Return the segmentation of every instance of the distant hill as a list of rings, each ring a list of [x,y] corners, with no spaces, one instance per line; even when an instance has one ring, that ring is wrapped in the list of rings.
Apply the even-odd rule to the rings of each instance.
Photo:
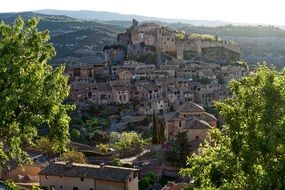
[[[91,11],[87,10],[75,11],[61,10],[46,9],[42,10],[35,10],[34,12],[43,14],[56,15],[64,15],[75,18],[80,19],[94,20],[109,21],[130,21],[133,19],[135,19],[139,21],[157,21],[165,23],[169,23],[182,22],[195,25],[216,26],[224,25],[229,24],[233,24],[233,23],[221,21],[209,20],[194,20],[178,19],[168,18],[150,17],[132,14],[123,14],[111,12],[101,11]]]
[[[95,21],[91,15],[88,20],[82,18],[89,18],[78,13],[86,12],[86,16],[89,11],[68,11],[42,10],[37,13],[33,12],[13,13],[0,13],[0,19],[8,23],[12,23],[19,14],[25,19],[27,19],[37,15],[41,20],[39,27],[42,30],[48,29],[52,37],[51,39],[54,44],[57,51],[57,55],[53,62],[56,63],[73,62],[78,63],[98,63],[104,61],[104,55],[102,51],[105,46],[115,44],[117,38],[117,34],[123,31],[132,24],[132,15],[121,15],[116,13],[100,12],[101,17],[97,16]],[[276,26],[246,25],[234,25],[204,26],[198,26],[193,24],[189,24],[175,20],[163,20],[159,19],[152,22],[178,30],[195,33],[217,35],[226,40],[231,40],[239,43],[242,49],[242,56],[244,60],[250,63],[254,63],[264,61],[276,65],[280,68],[285,67],[285,30]],[[146,17],[135,15],[137,20],[145,19]],[[49,13],[46,11],[50,11],[56,15],[48,15],[42,13]],[[147,17],[148,21],[156,18]],[[75,18],[73,13],[80,15]],[[94,10],[90,14],[94,16]],[[121,20],[118,18],[127,19],[129,20]],[[169,21],[176,21],[171,23]]]
[[[41,20],[38,26],[40,30],[49,30],[52,38],[51,39],[57,51],[57,55],[53,61],[55,63],[73,62],[76,63],[100,63],[104,61],[104,55],[102,51],[106,45],[111,45],[116,43],[117,35],[120,32],[124,31],[126,29],[124,27],[107,23],[97,21],[89,20],[85,20],[73,18],[63,15],[47,15],[38,13],[30,12],[23,12],[21,13],[0,13],[0,19],[7,23],[11,23],[19,16],[23,17],[25,20],[33,17],[37,17]]]

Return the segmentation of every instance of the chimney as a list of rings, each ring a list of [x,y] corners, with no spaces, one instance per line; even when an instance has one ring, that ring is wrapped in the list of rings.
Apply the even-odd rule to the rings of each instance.
[[[100,163],[100,169],[104,169],[105,165],[104,163]]]

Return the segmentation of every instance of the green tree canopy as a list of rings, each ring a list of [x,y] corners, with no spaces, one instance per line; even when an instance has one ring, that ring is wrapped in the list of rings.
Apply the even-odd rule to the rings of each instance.
[[[71,134],[70,134],[72,139],[76,141],[78,141],[80,136],[80,131],[76,129],[72,129]]]
[[[93,134],[91,135],[90,140],[92,144],[97,145],[101,143],[107,143],[109,141],[110,137],[110,136],[106,131],[100,130],[95,130]]]
[[[83,153],[76,150],[68,150],[70,151],[66,151],[65,154],[64,152],[60,159],[66,162],[71,161],[69,162],[82,163],[87,163],[87,160],[84,154]]]
[[[67,113],[73,106],[63,104],[64,99],[68,96],[69,90],[68,81],[67,77],[63,75],[64,67],[61,66],[54,69],[48,63],[55,54],[55,50],[51,43],[49,43],[50,37],[48,31],[39,31],[37,27],[39,20],[35,18],[31,19],[24,23],[23,19],[19,17],[12,26],[8,25],[3,22],[0,23],[0,117],[0,139],[9,151],[4,151],[3,147],[0,147],[1,155],[5,155],[10,159],[18,159],[19,162],[26,160],[27,155],[22,148],[24,144],[32,144],[34,138],[37,134],[37,126],[45,126],[49,127],[49,137],[55,147],[56,150],[64,150],[69,140],[68,125],[70,119]]]
[[[132,149],[140,149],[147,145],[148,143],[148,141],[143,139],[140,134],[139,134],[135,132],[124,132],[120,134],[120,137],[118,141],[116,142],[115,147],[118,150],[123,152]]]
[[[279,72],[265,65],[260,65],[253,74],[238,81],[232,81],[229,86],[233,94],[233,98],[229,98],[225,101],[216,103],[216,108],[224,119],[225,123],[223,131],[215,130],[210,134],[210,140],[202,147],[200,155],[193,155],[188,160],[188,168],[180,170],[182,174],[194,177],[197,188],[207,189],[284,189],[285,187],[285,89],[285,70]]]
[[[173,150],[168,152],[167,153],[166,155],[168,160],[172,162],[174,165],[182,167],[183,166],[185,166],[187,158],[187,156],[189,156],[191,149],[191,144],[188,139],[187,132],[188,131],[179,131],[175,136],[174,142],[172,144]]]

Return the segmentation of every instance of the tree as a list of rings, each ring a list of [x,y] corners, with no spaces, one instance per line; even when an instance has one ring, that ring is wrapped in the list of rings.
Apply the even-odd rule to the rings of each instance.
[[[12,181],[8,180],[9,181],[5,181],[4,185],[6,190],[20,190],[23,189],[18,186]],[[42,189],[36,186],[32,186],[32,189],[30,190],[42,190]]]
[[[56,153],[56,149],[55,151],[53,144],[52,146],[52,142],[46,137],[41,137],[38,141],[37,140],[36,147],[41,150],[41,152],[45,154],[52,155]]]
[[[140,103],[139,99],[133,99],[131,102],[132,108],[133,106],[133,108],[134,113],[137,109],[137,106],[141,104]]]
[[[104,154],[108,153],[109,145],[108,144],[104,144],[100,143],[101,144],[96,145],[96,149],[102,154]]]
[[[142,179],[142,180],[139,181],[139,188],[140,190],[144,190],[148,188],[150,185],[154,183],[156,178],[155,175],[156,174],[154,174],[150,172],[151,173],[148,173],[145,175],[144,176]]]
[[[180,170],[182,174],[191,176],[195,179],[195,183],[198,188],[227,189],[285,189],[285,135],[285,71],[278,72],[273,68],[264,65],[260,65],[253,74],[238,81],[232,81],[229,86],[233,94],[233,98],[229,98],[223,102],[219,102],[215,104],[216,108],[224,119],[225,123],[222,132],[217,129],[210,133],[210,139],[205,145],[201,147],[201,154],[191,156],[188,160],[189,168]]]
[[[159,134],[159,141],[160,143],[164,143],[166,139],[165,134],[165,124],[163,120],[161,119],[158,120]]]
[[[66,162],[71,161],[69,162],[82,163],[87,163],[87,160],[84,154],[81,152],[74,150],[71,150],[64,152],[62,156],[61,155],[60,159]]]
[[[148,142],[142,138],[140,134],[138,134],[135,132],[124,132],[120,135],[120,139],[116,142],[115,146],[117,150],[122,152],[122,154],[125,154],[126,151],[132,149],[140,150],[141,149],[145,146]]]
[[[5,184],[5,189],[10,190],[20,190],[20,189],[14,182],[9,180],[10,181],[5,181],[4,186]]]
[[[152,143],[155,144],[160,144],[164,142],[166,140],[165,135],[164,123],[163,121],[158,119],[155,113],[155,112],[154,110],[152,119],[153,125],[153,130]]]
[[[96,145],[102,143],[106,143],[108,142],[110,137],[108,133],[102,130],[95,130],[91,138],[91,142]]]
[[[33,144],[33,140],[37,135],[37,127],[42,126],[49,126],[49,138],[53,143],[54,149],[58,151],[65,150],[69,139],[68,125],[70,119],[67,112],[74,107],[63,103],[64,99],[68,96],[69,89],[67,76],[63,75],[64,65],[54,69],[48,63],[55,54],[55,49],[49,41],[50,37],[48,31],[40,32],[37,28],[39,20],[35,18],[30,19],[25,23],[19,16],[11,27],[3,22],[0,23],[0,111],[0,124],[1,128],[0,137],[5,146],[9,151],[0,150],[3,153],[10,159],[17,159],[20,163],[27,160],[27,153],[21,148],[26,144]]]
[[[79,130],[75,129],[72,129],[71,133],[71,137],[72,139],[77,141],[79,139],[80,135],[80,134]]]
[[[159,144],[159,132],[158,121],[154,110],[152,119],[153,125],[153,132],[152,143],[155,144]]]
[[[173,164],[182,167],[180,166],[185,166],[186,161],[188,156],[189,156],[190,152],[191,145],[188,139],[187,132],[188,131],[181,131],[176,134],[173,144],[172,143],[173,150],[167,153],[167,159],[171,161]]]

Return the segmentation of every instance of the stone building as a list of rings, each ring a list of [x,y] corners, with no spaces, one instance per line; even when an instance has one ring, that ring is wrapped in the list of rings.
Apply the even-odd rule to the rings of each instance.
[[[99,165],[81,164],[69,162],[70,163],[59,162],[55,162],[46,167],[39,172],[40,178],[40,186],[47,189],[62,190],[138,190],[138,170],[130,168],[119,167],[104,165],[105,164]]]

